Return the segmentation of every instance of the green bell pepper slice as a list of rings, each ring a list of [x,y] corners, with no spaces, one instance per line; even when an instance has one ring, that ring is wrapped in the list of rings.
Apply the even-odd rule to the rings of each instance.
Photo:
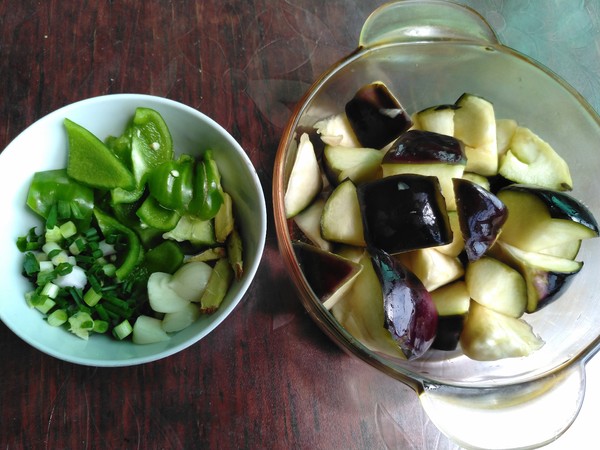
[[[208,220],[215,217],[224,201],[219,172],[215,161],[212,156],[212,151],[208,150],[204,153],[203,160],[196,164],[194,184],[194,196],[188,207],[188,213],[203,220]]]
[[[94,208],[93,213],[102,234],[106,237],[115,233],[123,235],[127,242],[125,255],[118,263],[116,274],[117,279],[121,281],[125,279],[135,268],[139,264],[143,257],[144,252],[137,234],[129,228],[123,225],[116,219],[110,215],[102,211],[98,208]]]
[[[173,144],[172,137],[166,123],[159,112],[150,108],[138,107],[131,121],[122,136],[109,139],[109,146],[121,160],[128,162],[135,180],[135,187],[129,190],[118,188],[111,191],[113,203],[128,203],[138,201],[143,195],[146,182],[150,172],[163,163],[173,159]],[[129,155],[125,154],[129,151]]]
[[[193,194],[193,170],[194,162],[192,158],[186,155],[182,155],[178,160],[172,160],[164,162],[155,168],[148,176],[148,188],[151,196],[163,207],[175,211],[180,215],[185,214]]]
[[[88,228],[91,222],[94,205],[94,193],[91,188],[76,181],[67,175],[67,169],[59,169],[36,172],[29,187],[26,203],[31,210],[46,219],[58,210],[63,211],[62,216],[69,215],[68,219],[73,221],[79,228]]]

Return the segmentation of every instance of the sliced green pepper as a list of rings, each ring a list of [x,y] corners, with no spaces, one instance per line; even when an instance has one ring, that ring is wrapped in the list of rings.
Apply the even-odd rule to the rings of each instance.
[[[115,218],[95,207],[93,212],[102,233],[105,237],[117,233],[123,235],[126,240],[125,253],[117,268],[116,273],[117,279],[122,281],[130,274],[143,258],[143,249],[136,233],[129,228],[123,225]]]
[[[68,144],[68,151],[67,174],[74,179],[92,187],[109,190],[116,188],[130,189],[134,187],[135,181],[132,173],[113,152],[97,137],[87,129],[65,117],[63,122],[67,132]]]
[[[148,196],[137,211],[136,214],[144,225],[161,231],[170,231],[176,226],[181,216],[175,210],[167,209],[160,205],[154,197]]]
[[[29,189],[26,203],[34,212],[47,219],[50,214],[57,211],[59,203],[61,204],[62,215],[68,214],[65,211],[65,205],[70,211],[70,219],[79,227],[88,228],[92,217],[92,211],[94,207],[94,193],[92,189],[74,180],[67,175],[66,169],[59,169],[34,173]]]
[[[143,185],[149,172],[160,164],[173,158],[173,144],[170,132],[162,116],[156,110],[141,107],[137,108],[132,122],[131,145],[133,172],[138,186]]]
[[[216,163],[212,157],[212,151],[208,150],[205,153],[202,161],[197,163],[196,167],[194,183],[194,193],[193,198],[189,205],[188,209],[188,213],[203,220],[212,219],[218,212],[224,200],[220,180],[220,175]]]
[[[137,108],[131,123],[121,137],[112,139],[110,143],[113,150],[121,160],[128,160],[135,179],[135,188],[128,190],[116,188],[111,192],[113,203],[126,203],[138,201],[143,195],[148,175],[154,168],[173,158],[173,144],[170,132],[161,114],[151,108]],[[128,159],[124,154],[128,147],[123,141],[129,141],[130,154]]]
[[[180,247],[176,242],[170,241],[165,241],[147,252],[140,266],[147,270],[148,274],[155,272],[163,272],[172,274],[183,264],[184,254]]]
[[[173,210],[181,215],[185,214],[193,194],[193,170],[194,162],[192,158],[186,155],[182,155],[178,160],[172,160],[164,162],[151,171],[148,177],[148,188],[151,196],[158,201],[159,204],[165,208]]]

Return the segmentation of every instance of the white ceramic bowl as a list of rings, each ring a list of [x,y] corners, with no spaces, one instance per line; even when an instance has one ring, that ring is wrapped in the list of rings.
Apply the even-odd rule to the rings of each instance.
[[[174,101],[158,97],[136,94],[116,94],[87,99],[64,107],[40,119],[16,137],[0,155],[0,184],[3,194],[0,198],[0,209],[5,217],[0,224],[0,276],[3,294],[0,298],[0,319],[19,337],[42,352],[68,362],[92,366],[129,366],[153,361],[169,356],[194,344],[220,325],[243,298],[256,272],[262,256],[266,234],[266,208],[263,191],[253,165],[240,145],[217,123],[195,109]],[[101,139],[111,135],[119,135],[139,106],[155,109],[163,116],[173,137],[175,152],[192,154],[211,147],[221,173],[224,189],[232,196],[244,245],[245,272],[242,278],[234,283],[220,307],[214,314],[203,316],[189,327],[173,335],[169,341],[147,345],[136,345],[129,341],[118,341],[106,335],[93,335],[86,342],[61,327],[57,328],[47,325],[38,311],[25,305],[24,293],[32,287],[21,274],[23,254],[16,247],[16,237],[26,234],[28,229],[42,223],[24,204],[33,172],[66,167],[67,157],[67,141],[63,121],[65,117],[85,127]]]

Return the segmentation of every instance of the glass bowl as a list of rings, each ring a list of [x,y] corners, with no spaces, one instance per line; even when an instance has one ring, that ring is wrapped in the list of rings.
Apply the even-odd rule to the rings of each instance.
[[[431,351],[426,357],[410,362],[371,352],[348,333],[314,295],[298,263],[291,242],[298,235],[293,222],[286,220],[283,198],[300,130],[312,128],[316,121],[342,111],[346,102],[365,84],[379,80],[385,83],[410,113],[433,105],[450,104],[467,91],[492,101],[497,118],[510,118],[533,130],[554,147],[570,166],[574,184],[573,195],[587,205],[596,217],[600,217],[599,181],[600,163],[596,147],[600,137],[600,119],[584,99],[571,87],[548,69],[527,57],[501,44],[486,21],[471,9],[444,1],[406,1],[386,4],[374,11],[364,24],[357,50],[335,64],[315,82],[299,103],[284,132],[277,154],[273,187],[274,214],[279,246],[288,271],[308,312],[325,333],[345,351],[414,388],[429,416],[442,431],[461,445],[472,448],[518,448],[535,446],[555,440],[574,420],[581,405],[585,389],[585,362],[597,351],[600,340],[600,281],[595,273],[600,269],[600,238],[585,242],[578,257],[585,262],[584,268],[560,299],[527,319],[546,344],[531,356],[490,362],[474,361],[457,352]],[[533,422],[530,415],[546,412],[550,407],[553,412]]]
[[[266,206],[262,189],[256,172],[245,152],[229,133],[213,120],[193,108],[165,98],[139,94],[115,94],[86,99],[61,108],[40,119],[25,130],[10,143],[0,156],[0,178],[3,194],[0,200],[0,207],[7,218],[0,224],[0,247],[4,256],[0,263],[1,280],[4,291],[0,299],[0,318],[15,334],[40,351],[62,360],[87,366],[128,366],[145,363],[167,357],[196,343],[223,322],[243,298],[255,275],[261,259],[266,237]],[[153,108],[162,115],[171,133],[175,151],[194,155],[210,147],[222,175],[222,186],[232,197],[244,246],[244,275],[232,285],[219,309],[211,315],[204,315],[188,327],[172,335],[168,341],[138,346],[129,341],[118,341],[106,335],[93,335],[86,342],[61,327],[52,327],[45,324],[40,313],[26,305],[24,293],[32,288],[21,274],[23,254],[18,251],[16,244],[17,237],[22,236],[32,227],[42,223],[24,204],[33,172],[66,167],[68,146],[63,121],[66,117],[88,129],[101,139],[111,135],[120,135],[137,107]]]

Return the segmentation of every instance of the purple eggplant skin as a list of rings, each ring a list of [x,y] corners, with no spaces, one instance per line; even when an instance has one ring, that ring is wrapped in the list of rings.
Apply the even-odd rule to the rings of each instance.
[[[371,260],[382,287],[384,312],[384,325],[409,361],[420,357],[430,348],[435,338],[438,321],[438,313],[430,294],[417,277],[400,263],[384,251],[377,249],[370,249]]]
[[[528,313],[532,313],[536,312],[552,303],[559,298],[561,294],[565,291],[575,277],[578,272],[571,273],[551,272],[539,270],[532,274],[532,283],[537,293],[537,302],[534,309],[532,308],[528,301]]]
[[[381,249],[391,254],[416,249],[449,244],[452,240],[452,234],[445,203],[437,177],[412,174],[399,174],[361,184],[357,189],[367,244],[372,247]]]
[[[298,263],[317,298],[322,300],[328,297],[339,286],[340,282],[349,276],[353,269],[353,267],[337,255],[328,252],[306,243],[297,241],[293,243],[293,247]]]
[[[475,261],[482,257],[495,242],[502,228],[508,217],[508,210],[502,201],[493,194],[477,184],[469,180],[454,178],[453,182],[459,220],[461,230],[465,243],[465,251],[469,261]]]
[[[438,316],[438,323],[436,332],[436,336],[431,347],[433,349],[445,351],[451,351],[456,350],[460,339],[460,335],[463,329],[466,316],[457,314],[456,315],[442,316]]]
[[[382,163],[411,163],[420,164],[427,163],[466,164],[466,157],[463,143],[454,137],[441,134],[429,131],[419,130],[409,130],[396,139],[384,157]]]
[[[581,202],[565,192],[534,186],[519,184],[510,184],[500,190],[515,190],[535,195],[542,200],[547,207],[551,218],[570,220],[583,225],[593,231],[598,235],[600,234],[600,229],[596,220],[590,210]]]
[[[358,140],[363,147],[381,149],[395,139],[412,126],[412,120],[407,112],[389,90],[383,82],[374,82],[364,86],[358,90],[354,96],[345,106],[345,113]]]

